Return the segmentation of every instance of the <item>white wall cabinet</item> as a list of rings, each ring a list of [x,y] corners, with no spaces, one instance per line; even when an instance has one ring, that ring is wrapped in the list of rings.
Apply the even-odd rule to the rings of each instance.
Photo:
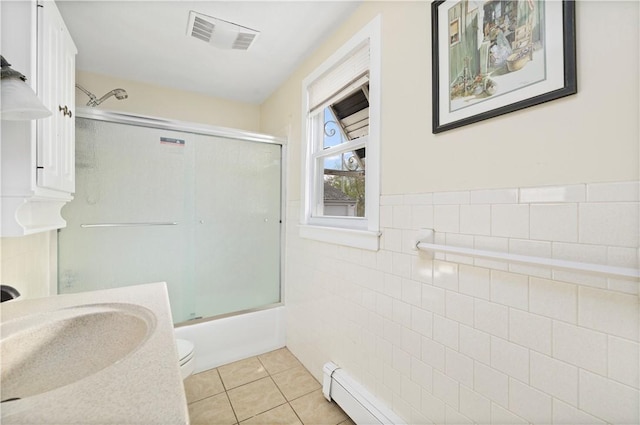
[[[23,73],[46,107],[52,111],[52,116],[35,121],[25,122],[1,121],[1,152],[2,163],[1,176],[2,226],[0,230],[0,236],[18,236],[65,227],[66,223],[61,214],[62,207],[71,200],[75,185],[75,59],[77,50],[54,1],[40,1],[0,2],[2,26],[2,53],[13,68]]]
[[[37,120],[37,184],[41,187],[73,193],[75,189],[74,144],[75,119],[73,115],[75,110],[75,62],[76,48],[63,20],[53,2],[43,2],[38,11],[38,94],[47,108],[53,112],[51,119]]]

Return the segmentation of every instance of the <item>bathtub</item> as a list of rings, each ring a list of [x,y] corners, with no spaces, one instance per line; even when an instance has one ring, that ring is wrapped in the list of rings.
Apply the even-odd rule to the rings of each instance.
[[[219,318],[192,324],[182,324],[175,328],[175,337],[192,341],[195,346],[195,373],[217,367],[221,365],[281,348],[285,346],[285,306],[278,306],[272,308]]]

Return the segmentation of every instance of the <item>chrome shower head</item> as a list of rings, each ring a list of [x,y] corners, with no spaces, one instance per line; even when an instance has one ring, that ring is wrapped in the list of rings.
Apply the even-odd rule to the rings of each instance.
[[[123,89],[117,89],[113,90],[113,93],[118,100],[128,99],[128,95],[127,92]]]
[[[115,96],[119,100],[127,99],[129,94],[123,89],[119,88],[112,90],[103,96],[99,99],[92,93],[87,90],[83,87],[76,83],[76,88],[77,88],[84,92],[90,99],[86,105],[91,107],[95,107],[99,105],[110,97]]]
[[[94,107],[99,105],[110,97],[115,96],[117,100],[122,100],[128,98],[128,96],[125,90],[120,88],[118,88],[110,91],[99,99],[90,101],[87,105],[90,106]]]

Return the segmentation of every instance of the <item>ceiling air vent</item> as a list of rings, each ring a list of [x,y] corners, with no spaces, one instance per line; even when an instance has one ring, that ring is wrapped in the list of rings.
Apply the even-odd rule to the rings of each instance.
[[[214,24],[203,19],[197,16],[195,16],[193,24],[191,31],[191,36],[207,42],[211,40],[215,26]]]
[[[206,42],[219,48],[224,49],[247,50],[251,45],[259,33],[258,31],[194,11],[190,11],[187,31],[187,35]]]

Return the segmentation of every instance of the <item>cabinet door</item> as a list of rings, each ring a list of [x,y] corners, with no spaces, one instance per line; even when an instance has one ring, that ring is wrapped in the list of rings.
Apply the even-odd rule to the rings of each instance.
[[[76,48],[70,36],[69,32],[65,30],[63,33],[63,42],[61,46],[61,71],[59,84],[61,104],[68,107],[68,114],[62,118],[62,122],[59,128],[60,146],[60,153],[59,164],[61,176],[62,190],[71,193],[75,192],[75,64]]]
[[[38,121],[37,130],[37,186],[72,193],[75,185],[74,146],[75,99],[74,95],[75,77],[75,55],[77,51],[55,4],[50,1],[38,2],[38,93],[46,107],[52,111],[52,116]]]

